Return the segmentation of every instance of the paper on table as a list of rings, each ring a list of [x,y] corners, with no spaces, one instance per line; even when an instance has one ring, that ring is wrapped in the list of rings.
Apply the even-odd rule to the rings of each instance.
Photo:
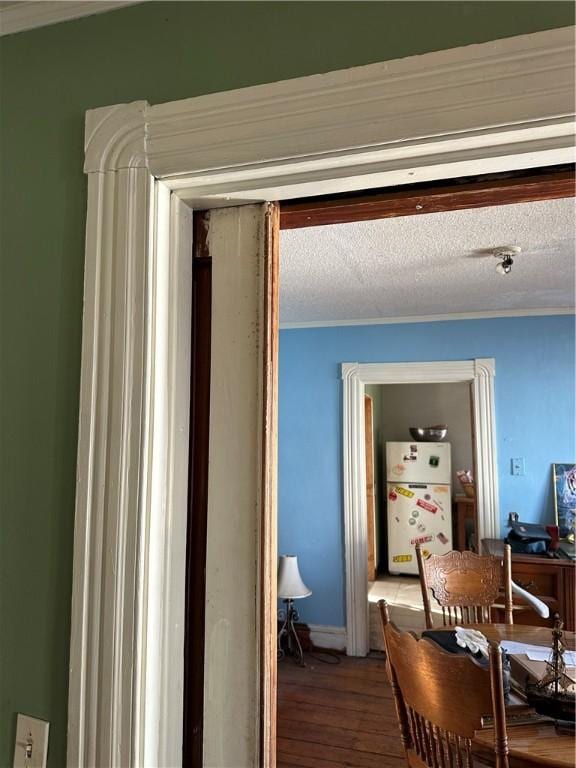
[[[540,651],[550,653],[550,648],[546,646],[532,644],[508,640],[502,640],[500,644],[505,651],[510,654],[526,654],[530,651],[536,652]]]
[[[502,640],[501,647],[509,654],[526,654],[530,660],[537,661],[546,661],[550,658],[551,652],[551,648],[545,646],[535,645],[507,640]],[[564,655],[564,660],[567,666],[576,666],[576,652],[572,651],[566,651]]]
[[[529,660],[536,661],[547,661],[550,657],[551,653],[549,648],[545,651],[528,651],[526,655],[527,655]],[[572,667],[576,666],[576,652],[570,651],[566,651],[564,654],[564,661],[566,665]]]

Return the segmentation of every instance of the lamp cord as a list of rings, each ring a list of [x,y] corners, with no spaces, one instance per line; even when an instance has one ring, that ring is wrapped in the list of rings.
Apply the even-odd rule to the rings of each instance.
[[[326,664],[337,665],[341,663],[340,654],[335,653],[327,650],[313,652],[307,651],[305,655],[319,662]],[[323,656],[328,658],[322,658]]]

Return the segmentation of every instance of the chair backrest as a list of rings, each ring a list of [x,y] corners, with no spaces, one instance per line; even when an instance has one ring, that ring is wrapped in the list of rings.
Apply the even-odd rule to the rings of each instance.
[[[434,628],[429,593],[429,589],[442,609],[443,625],[486,623],[491,621],[491,607],[497,600],[502,587],[504,592],[505,621],[509,624],[513,623],[512,581],[511,576],[511,553],[509,545],[504,545],[504,559],[491,555],[483,556],[467,551],[452,551],[442,555],[431,555],[424,557],[420,546],[416,545],[416,553],[427,629]]]
[[[400,730],[401,739],[409,765],[442,768],[453,766],[472,768],[472,740],[476,731],[482,728],[490,717],[494,732],[495,765],[499,768],[508,768],[508,754],[502,674],[501,650],[497,644],[490,643],[490,664],[488,669],[477,664],[472,657],[445,652],[434,642],[428,639],[417,640],[415,635],[409,632],[401,632],[390,622],[386,601],[379,602],[385,644],[387,669],[393,693]]]

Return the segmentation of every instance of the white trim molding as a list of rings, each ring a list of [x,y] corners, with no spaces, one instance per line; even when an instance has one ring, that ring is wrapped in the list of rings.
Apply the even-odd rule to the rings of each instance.
[[[130,672],[135,664],[135,649],[139,634],[135,625],[138,588],[138,534],[141,510],[143,445],[141,432],[146,390],[145,347],[147,317],[148,211],[155,196],[145,168],[91,175],[88,182],[89,205],[86,238],[83,335],[73,579],[68,741],[68,762],[70,766],[131,764],[131,741],[133,728],[132,703],[137,677]]]
[[[321,649],[328,649],[340,651],[345,651],[347,642],[346,637],[346,628],[327,625],[319,625],[309,624],[310,635],[310,639],[314,647]]]
[[[334,327],[424,323],[470,320],[478,320],[499,319],[524,317],[559,316],[576,314],[576,308],[572,307],[565,308],[551,308],[504,310],[496,310],[477,312],[456,313],[429,315],[363,319],[290,322],[280,323],[280,330],[288,330],[312,328],[327,328]]]
[[[130,5],[137,4],[145,0],[68,0],[64,2],[60,0],[53,1],[49,0],[36,1],[32,0],[22,0],[2,4],[0,8],[0,36],[5,36],[32,29],[51,25],[87,16],[115,10]]]
[[[73,576],[67,764],[72,768],[91,765],[124,766],[178,765],[181,759],[184,606],[183,597],[187,504],[191,290],[191,210],[150,174],[140,160],[144,155],[145,126],[141,102],[109,111],[112,155],[119,166],[88,173],[88,190],[82,360]],[[94,120],[93,114],[87,118],[87,152],[89,157]],[[125,136],[130,135],[132,158],[124,163]],[[106,124],[107,118],[97,109],[97,117]]]
[[[220,94],[213,94],[150,109],[148,148],[149,168],[194,205],[229,205],[379,187],[487,172],[572,162],[574,138],[574,31],[571,27],[438,52]]]
[[[573,159],[574,97],[574,40],[572,27],[167,104],[150,106],[145,101],[93,110],[86,115],[85,172],[89,175],[70,663],[68,763],[71,768],[103,764],[110,768],[180,764],[179,715],[182,709],[181,671],[183,578],[182,557],[186,515],[188,408],[189,403],[191,223],[187,206],[219,207],[569,162]],[[490,396],[490,378],[479,370],[479,392]],[[489,410],[478,409],[477,420],[490,433]],[[243,410],[237,389],[231,388],[229,407]],[[363,638],[353,639],[357,650]]]
[[[365,469],[364,402],[365,386],[377,384],[408,384],[469,382],[473,389],[474,444],[477,477],[478,539],[500,536],[500,526],[496,444],[494,390],[495,362],[492,358],[462,361],[398,363],[342,363],[343,399],[344,534],[345,554],[347,654],[364,657],[369,651],[369,626],[367,560],[367,523]]]

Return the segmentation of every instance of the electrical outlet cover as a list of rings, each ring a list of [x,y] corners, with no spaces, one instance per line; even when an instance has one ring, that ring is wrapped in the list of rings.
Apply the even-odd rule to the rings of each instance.
[[[47,762],[49,723],[45,721],[19,713],[17,717],[16,733],[13,768],[46,768]]]
[[[513,458],[511,461],[511,474],[515,476],[525,476],[525,462],[523,457],[518,458]]]

